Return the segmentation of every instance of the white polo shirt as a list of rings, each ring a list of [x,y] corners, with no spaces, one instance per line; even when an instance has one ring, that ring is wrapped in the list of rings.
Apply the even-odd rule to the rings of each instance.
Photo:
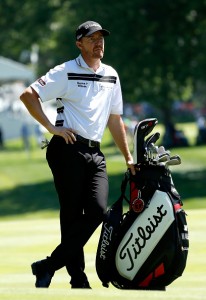
[[[85,138],[101,142],[101,140],[110,114],[122,114],[123,110],[121,86],[117,72],[112,67],[102,63],[96,72],[86,64],[81,55],[75,59],[68,61],[52,69],[46,74],[32,84],[30,85],[39,95],[42,102],[48,101],[56,98],[57,106],[57,111],[56,126],[63,126],[69,128],[73,128],[77,133]]]

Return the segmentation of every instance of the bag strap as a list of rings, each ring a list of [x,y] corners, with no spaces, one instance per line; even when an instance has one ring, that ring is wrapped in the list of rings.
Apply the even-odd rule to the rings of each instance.
[[[130,170],[128,169],[125,173],[125,175],[122,181],[121,186],[121,193],[119,199],[113,204],[119,204],[121,203],[122,205],[123,200],[126,200],[129,205],[130,201],[127,198],[125,194],[128,182],[129,182],[130,178]]]

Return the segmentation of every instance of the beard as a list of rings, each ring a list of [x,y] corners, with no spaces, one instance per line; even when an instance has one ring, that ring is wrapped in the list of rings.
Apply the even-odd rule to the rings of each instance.
[[[93,57],[97,59],[102,59],[104,55],[104,50],[102,48],[100,49],[101,48],[97,48],[93,50]]]

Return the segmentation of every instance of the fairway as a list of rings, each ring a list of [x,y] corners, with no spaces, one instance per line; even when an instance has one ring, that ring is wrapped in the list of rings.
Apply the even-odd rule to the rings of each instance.
[[[190,246],[187,266],[183,276],[172,283],[165,292],[143,291],[129,291],[119,290],[110,285],[109,289],[103,288],[95,270],[95,254],[100,230],[100,226],[85,247],[86,259],[86,269],[92,290],[71,290],[68,276],[65,269],[56,272],[49,289],[38,289],[34,288],[35,278],[31,272],[30,266],[32,262],[41,259],[50,254],[59,242],[59,230],[58,207],[49,169],[45,161],[45,153],[38,149],[32,151],[30,160],[16,145],[11,143],[8,148],[1,152],[0,159],[1,170],[0,175],[0,221],[0,300],[74,300],[90,300],[105,299],[110,300],[114,299],[123,300],[135,299],[140,300],[201,300],[206,299],[206,208],[205,186],[206,174],[205,146],[173,149],[171,153],[181,155],[183,165],[172,168],[172,173],[175,184],[182,197],[188,220],[190,239]],[[125,170],[125,164],[113,144],[109,142],[104,149],[106,154],[110,184],[110,191],[109,204],[114,203],[119,195],[120,184]]]
[[[98,278],[95,271],[95,252],[98,241],[100,226],[96,231],[85,248],[86,256],[86,270],[93,290],[70,290],[69,278],[64,268],[56,273],[49,289],[38,289],[34,288],[35,277],[31,273],[30,264],[34,261],[43,258],[50,253],[59,242],[59,225],[58,216],[51,218],[37,218],[31,215],[26,217],[0,221],[0,234],[1,238],[0,251],[1,258],[0,263],[0,299],[15,300],[36,300],[77,299],[90,299],[121,299],[135,299],[140,300],[155,299],[159,300],[164,299],[177,300],[186,299],[184,300],[206,299],[206,289],[205,285],[206,279],[206,260],[205,256],[206,250],[206,209],[198,210],[187,210],[190,239],[190,248],[187,267],[182,277],[173,282],[167,289],[166,292],[142,291],[127,291],[119,290],[110,285],[109,289],[102,287],[101,283]]]

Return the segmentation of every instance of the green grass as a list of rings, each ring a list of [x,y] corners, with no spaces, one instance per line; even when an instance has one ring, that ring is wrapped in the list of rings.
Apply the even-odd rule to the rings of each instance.
[[[102,287],[101,283],[97,276],[95,269],[95,253],[98,241],[99,234],[101,227],[98,228],[85,248],[86,258],[86,271],[93,289],[91,290],[70,290],[69,278],[64,268],[56,272],[49,289],[36,289],[34,286],[35,278],[31,273],[30,264],[35,260],[40,259],[48,255],[59,242],[59,222],[57,216],[52,218],[40,219],[33,218],[31,219],[23,218],[20,220],[4,220],[0,221],[1,250],[0,271],[0,300],[26,300],[35,299],[41,300],[50,299],[55,300],[74,299],[78,300],[83,299],[93,300],[100,299],[117,299],[124,300],[128,298],[141,300],[154,299],[160,300],[163,299],[178,300],[185,299],[189,300],[204,299],[206,292],[205,282],[206,278],[205,265],[206,239],[205,233],[206,229],[206,209],[201,210],[188,210],[188,219],[190,234],[190,247],[187,266],[182,276],[175,281],[167,288],[166,292],[150,291],[127,291],[119,290],[110,285],[109,289]]]
[[[182,198],[187,215],[190,235],[190,248],[187,267],[182,277],[175,281],[168,287],[166,292],[124,291],[116,289],[112,286],[108,289],[102,287],[95,271],[95,254],[100,230],[100,226],[85,247],[86,259],[86,270],[93,289],[89,290],[71,290],[69,286],[69,278],[64,268],[57,272],[49,289],[34,289],[34,283],[35,277],[31,275],[30,264],[37,259],[41,259],[50,254],[59,241],[58,205],[50,171],[45,159],[45,151],[37,148],[33,142],[32,150],[28,153],[22,149],[20,140],[7,142],[5,149],[0,151],[0,234],[1,238],[0,247],[0,300],[10,300],[51,299],[55,300],[74,299],[123,299],[128,298],[141,300],[154,299],[188,300],[205,299],[206,291],[205,285],[206,277],[205,261],[206,245],[206,191],[205,187],[206,177],[206,146],[194,147],[196,131],[195,124],[178,125],[187,133],[191,146],[187,148],[170,149],[172,154],[179,154],[182,159],[182,164],[171,168],[174,183]],[[122,157],[112,141],[110,136],[106,130],[103,143],[103,151],[106,155],[110,186],[109,205],[118,198],[120,191],[120,186],[126,167]],[[158,124],[157,131],[163,132],[162,127]]]
[[[1,168],[0,177],[0,216],[4,218],[24,214],[38,214],[43,212],[48,216],[48,212],[55,213],[58,209],[58,204],[54,188],[50,171],[45,158],[45,151],[35,147],[33,142],[33,149],[28,153],[22,150],[20,141],[9,141],[5,149],[0,151],[0,164]],[[187,148],[182,148],[170,149],[172,154],[179,154],[182,159],[182,165],[171,167],[172,174],[175,185],[181,196],[186,209],[195,208],[206,208],[206,192],[205,188],[206,176],[206,146],[201,146],[195,147],[193,145]],[[118,197],[120,192],[120,185],[126,170],[124,159],[117,149],[112,141],[107,130],[103,142],[103,151],[106,155],[110,186],[109,203],[110,206]],[[190,133],[191,144],[194,139],[195,133],[195,129],[194,124],[186,124],[185,127]],[[160,127],[156,129],[161,132],[162,128]]]

